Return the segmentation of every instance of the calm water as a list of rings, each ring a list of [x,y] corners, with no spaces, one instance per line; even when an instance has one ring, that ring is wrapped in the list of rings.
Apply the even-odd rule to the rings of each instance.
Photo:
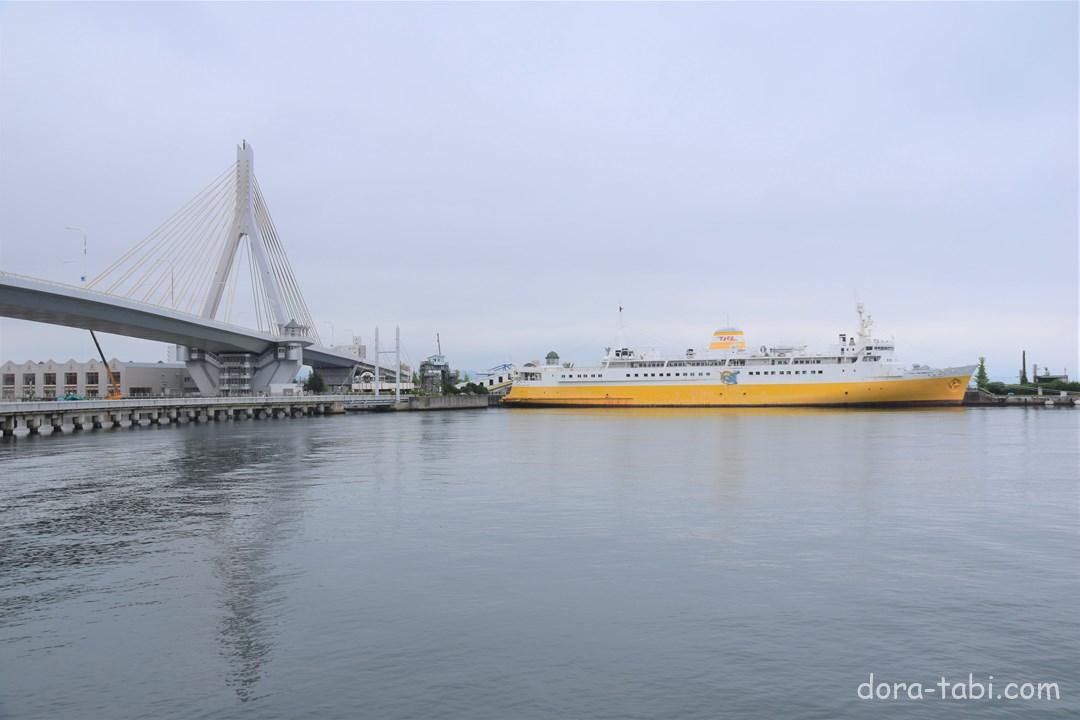
[[[1080,710],[1080,525],[1078,495],[1080,412],[1067,410],[959,409],[916,411],[482,411],[374,415],[98,432],[0,442],[0,718],[582,718],[1075,717]],[[862,701],[855,693],[871,672],[890,681],[934,683],[940,677],[1060,682],[1060,702]]]

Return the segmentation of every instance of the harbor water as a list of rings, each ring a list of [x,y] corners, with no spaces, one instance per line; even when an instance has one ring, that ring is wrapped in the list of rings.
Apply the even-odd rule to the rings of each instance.
[[[1078,498],[1080,413],[1062,409],[945,408],[917,410],[503,410],[355,415],[86,432],[0,441],[0,718],[461,718],[951,718],[1075,717],[1080,715],[1080,529]],[[940,679],[1058,683],[1059,700],[862,699],[858,688],[871,675],[886,681],[931,684]]]

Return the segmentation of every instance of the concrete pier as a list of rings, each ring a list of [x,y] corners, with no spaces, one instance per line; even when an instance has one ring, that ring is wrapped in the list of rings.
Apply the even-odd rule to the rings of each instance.
[[[396,404],[392,396],[327,395],[288,397],[167,398],[110,400],[7,402],[0,403],[0,433],[5,437],[34,434],[62,434],[80,430],[119,428],[131,428],[190,423],[222,423],[245,420],[287,419],[314,416],[341,415],[351,411],[460,409],[489,406],[487,396],[442,396],[415,398]]]

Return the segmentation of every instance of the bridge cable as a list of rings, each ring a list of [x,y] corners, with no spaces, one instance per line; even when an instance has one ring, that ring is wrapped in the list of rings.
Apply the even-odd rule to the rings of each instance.
[[[160,247],[161,251],[134,285],[129,288],[126,294],[129,298],[138,293],[143,285],[152,279],[154,280],[142,298],[146,302],[162,284],[169,275],[170,266],[174,270],[176,258],[186,252],[191,255],[196,255],[193,238],[203,239],[212,222],[213,214],[222,201],[222,194],[216,197],[210,197],[199,207],[199,211],[183,228],[179,228],[168,238],[168,242]],[[167,265],[161,274],[152,278],[153,271],[161,264]],[[149,260],[152,256],[147,254],[144,259]]]
[[[208,258],[213,258],[219,253],[214,246],[219,245],[224,232],[221,227],[223,214],[229,210],[230,206],[227,192],[220,197],[216,206],[210,210],[206,224],[201,232],[202,240],[192,245],[178,240],[169,257],[170,265],[173,271],[172,285],[179,279],[179,295],[173,287],[173,297],[170,304],[176,311],[191,304],[184,304],[193,278],[197,276],[196,271],[204,267]],[[158,281],[163,285],[164,276]]]
[[[133,257],[149,243],[173,225],[191,209],[208,191],[213,192],[223,180],[227,179],[230,174],[235,171],[236,167],[234,163],[186,203],[176,212],[159,225],[156,229],[130,249],[90,281],[87,286],[93,288]]]

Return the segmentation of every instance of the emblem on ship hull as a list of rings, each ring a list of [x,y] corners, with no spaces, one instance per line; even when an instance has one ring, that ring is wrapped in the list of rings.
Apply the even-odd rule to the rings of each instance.
[[[724,384],[731,385],[738,384],[737,374],[738,375],[740,371],[723,371],[720,376],[721,382]]]

